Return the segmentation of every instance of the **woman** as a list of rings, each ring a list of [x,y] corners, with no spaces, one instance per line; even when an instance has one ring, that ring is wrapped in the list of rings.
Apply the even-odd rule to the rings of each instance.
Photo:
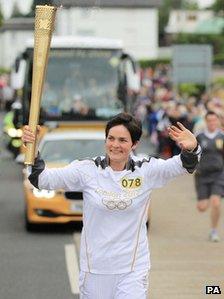
[[[30,182],[36,187],[42,189],[63,189],[71,191],[83,191],[83,228],[81,238],[80,261],[80,299],[146,299],[148,287],[148,273],[150,265],[146,225],[150,194],[152,189],[160,187],[176,176],[189,172],[193,172],[198,162],[198,154],[199,150],[195,136],[181,124],[169,128],[169,136],[178,143],[182,150],[181,154],[167,160],[152,158],[139,160],[131,154],[138,145],[142,132],[141,124],[133,116],[121,112],[107,123],[105,132],[106,138],[105,145],[106,153],[105,157],[98,157],[81,161],[74,161],[66,167],[57,169],[47,169],[43,161],[38,155],[29,178]],[[29,127],[25,125],[23,137],[23,142],[33,142],[35,137]]]

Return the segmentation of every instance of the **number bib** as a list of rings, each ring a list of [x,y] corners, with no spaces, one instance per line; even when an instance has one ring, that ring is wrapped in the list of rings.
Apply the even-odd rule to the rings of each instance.
[[[121,179],[121,184],[122,188],[129,189],[133,189],[140,188],[142,184],[142,177],[130,178],[126,178],[126,177]]]
[[[216,146],[216,148],[220,150],[224,149],[223,148],[223,140],[221,139],[217,139],[215,140]]]

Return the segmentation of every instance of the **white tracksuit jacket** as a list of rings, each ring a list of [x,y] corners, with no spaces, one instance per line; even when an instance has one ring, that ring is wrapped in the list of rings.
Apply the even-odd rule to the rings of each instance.
[[[166,160],[158,159],[152,157],[148,159],[138,160],[135,158],[130,158],[125,170],[121,171],[115,171],[109,166],[105,157],[98,157],[91,160],[75,161],[63,168],[53,169],[46,168],[43,160],[39,157],[35,160],[35,164],[32,168],[32,172],[29,178],[32,184],[40,189],[46,189],[50,190],[59,189],[63,189],[67,191],[79,191],[83,192],[83,228],[81,238],[80,263],[80,268],[82,271],[100,274],[116,274],[127,273],[136,270],[150,269],[150,255],[148,245],[146,223],[151,191],[155,188],[163,187],[169,180],[188,172],[192,173],[198,162],[199,147],[194,153],[183,152],[179,155]]]

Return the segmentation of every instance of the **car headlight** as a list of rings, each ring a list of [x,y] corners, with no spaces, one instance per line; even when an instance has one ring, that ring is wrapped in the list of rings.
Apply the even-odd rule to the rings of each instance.
[[[44,189],[40,190],[36,188],[33,188],[33,193],[35,197],[40,198],[53,198],[55,195],[55,191],[53,190],[46,190]]]

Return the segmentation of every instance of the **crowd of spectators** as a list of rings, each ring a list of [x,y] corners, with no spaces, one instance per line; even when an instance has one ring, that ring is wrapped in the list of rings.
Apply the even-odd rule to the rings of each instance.
[[[164,65],[160,64],[155,67],[155,69],[149,68],[142,70],[141,73],[142,86],[135,107],[135,116],[142,121],[145,135],[149,137],[156,148],[158,155],[167,158],[175,154],[179,153],[179,147],[168,137],[167,128],[169,125],[174,124],[178,121],[184,124],[185,126],[196,134],[200,132],[204,127],[204,116],[208,110],[216,112],[221,118],[223,126],[224,128],[224,100],[214,95],[204,92],[197,96],[191,96],[184,94],[180,94],[172,88],[170,69],[169,65]]]
[[[223,128],[224,128],[224,95],[218,96],[211,92],[208,93],[204,92],[196,96],[190,96],[186,94],[180,94],[173,88],[171,80],[171,71],[169,65],[159,64],[154,68],[149,67],[141,70],[141,83],[142,81],[140,92],[135,103],[134,111],[135,115],[143,124],[144,135],[148,137],[155,148],[156,153],[163,158],[167,158],[180,152],[179,149],[175,142],[171,140],[168,136],[167,128],[172,124],[176,124],[179,121],[196,134],[200,132],[204,127],[204,117],[207,111],[213,111],[220,116]],[[0,75],[0,110],[9,111],[13,102],[15,99],[15,93],[10,86],[10,78],[8,74]]]

